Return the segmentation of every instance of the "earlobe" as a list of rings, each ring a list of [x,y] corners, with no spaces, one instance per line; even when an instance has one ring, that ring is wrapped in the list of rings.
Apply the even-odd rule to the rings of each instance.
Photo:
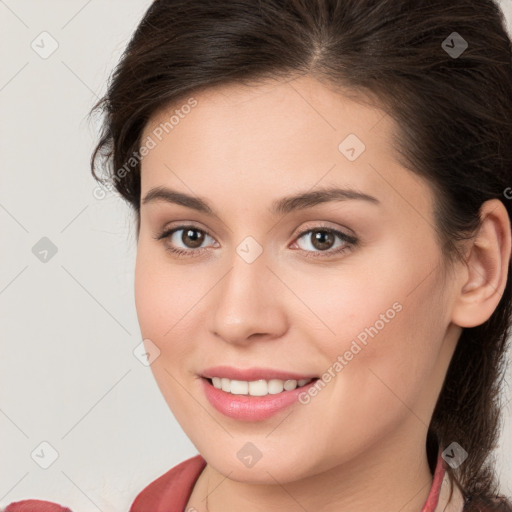
[[[462,285],[454,302],[452,317],[452,322],[461,327],[474,327],[482,324],[489,319],[496,308],[504,292],[509,272],[511,252],[511,223],[506,209],[503,203],[497,199],[485,201],[480,210],[481,224],[470,245],[465,265]]]

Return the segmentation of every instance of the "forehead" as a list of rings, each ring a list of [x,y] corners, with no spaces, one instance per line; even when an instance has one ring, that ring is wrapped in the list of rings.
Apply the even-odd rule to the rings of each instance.
[[[217,194],[223,199],[226,188],[237,189],[239,204],[247,200],[239,193],[260,194],[261,199],[284,195],[297,188],[314,187],[316,183],[346,185],[370,193],[377,193],[389,203],[399,205],[407,195],[419,202],[418,207],[427,209],[431,206],[426,181],[399,165],[393,143],[398,132],[394,120],[366,98],[348,90],[334,90],[309,76],[291,80],[274,80],[251,85],[231,84],[204,89],[178,101],[154,115],[146,125],[141,141],[152,139],[156,146],[142,159],[142,194],[151,187],[167,184],[202,195]]]
[[[163,135],[184,131],[183,124],[192,125],[196,128],[194,121],[201,117],[202,135],[207,137],[209,128],[214,127],[218,130],[221,124],[224,132],[228,133],[236,129],[237,134],[241,136],[248,131],[254,135],[279,132],[286,138],[291,130],[297,133],[302,129],[311,139],[319,129],[322,134],[326,131],[339,132],[337,136],[342,135],[343,131],[350,130],[362,134],[380,124],[379,129],[372,136],[392,131],[395,127],[391,119],[367,96],[352,90],[340,87],[336,90],[310,76],[303,76],[293,79],[271,79],[246,85],[239,83],[224,84],[205,88],[180,98],[153,114],[144,129],[143,138],[159,127],[163,128]],[[195,106],[190,107],[192,100]]]

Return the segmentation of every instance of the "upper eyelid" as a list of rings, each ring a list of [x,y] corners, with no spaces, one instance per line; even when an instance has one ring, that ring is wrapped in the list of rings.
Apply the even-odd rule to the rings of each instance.
[[[310,229],[322,229],[340,231],[344,232],[348,236],[356,237],[357,236],[354,231],[346,226],[336,226],[328,225],[326,223],[337,224],[331,221],[309,221],[305,223],[312,226],[304,228],[299,231],[295,230],[291,233],[296,232],[296,236],[299,234],[303,234]],[[165,224],[163,228],[161,228],[159,232],[161,233],[183,229],[190,227],[197,229],[206,233],[213,237],[210,233],[210,230],[201,226],[200,223],[196,225],[196,221],[175,221],[182,223],[172,226],[172,222]]]

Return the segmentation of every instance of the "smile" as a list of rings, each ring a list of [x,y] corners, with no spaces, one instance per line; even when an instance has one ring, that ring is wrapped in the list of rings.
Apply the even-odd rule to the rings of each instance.
[[[308,388],[315,385],[318,377],[311,374],[302,374],[268,368],[261,368],[243,369],[226,366],[219,366],[212,368],[206,369],[201,373],[202,390],[210,405],[224,416],[240,421],[249,421],[256,422],[265,420],[296,404],[301,393],[307,392]]]
[[[269,394],[278,394],[284,391],[291,391],[297,388],[306,385],[314,379],[299,379],[301,380],[289,379],[285,380],[275,379],[266,380],[262,379],[252,381],[234,380],[223,377],[211,377],[210,381],[215,388],[234,395],[265,396]]]

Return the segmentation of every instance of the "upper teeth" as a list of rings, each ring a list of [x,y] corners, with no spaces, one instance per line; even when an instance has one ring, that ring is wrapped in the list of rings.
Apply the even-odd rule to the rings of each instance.
[[[212,382],[214,387],[230,393],[240,395],[263,396],[270,394],[276,394],[282,392],[283,390],[290,391],[302,386],[312,381],[312,379],[302,379],[297,381],[292,379],[283,381],[278,379],[249,381],[232,380],[227,378],[213,377]]]

